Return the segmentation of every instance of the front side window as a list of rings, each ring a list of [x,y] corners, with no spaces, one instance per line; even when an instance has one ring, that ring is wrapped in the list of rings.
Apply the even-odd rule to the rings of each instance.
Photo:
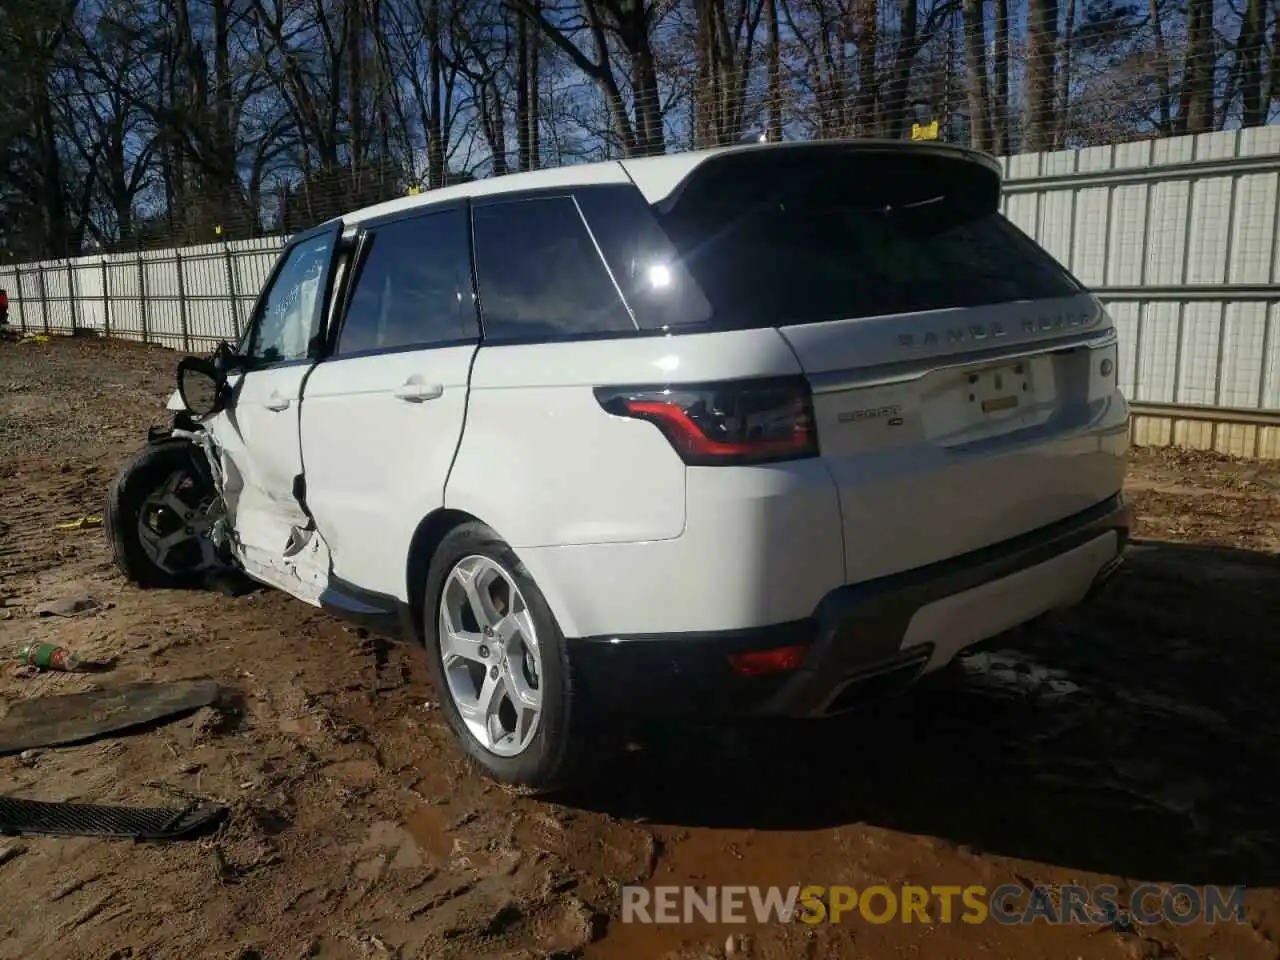
[[[367,250],[357,276],[336,349],[339,356],[371,351],[437,346],[475,338],[477,332],[471,285],[465,214],[462,209],[451,209],[379,224],[370,229],[366,242]]]
[[[488,203],[473,209],[475,260],[486,340],[536,339],[630,331],[637,329],[572,197],[549,197]]]
[[[300,360],[307,358],[321,329],[323,309],[335,235],[330,233],[300,242],[285,254],[285,259],[263,301],[248,341],[246,353],[250,358],[266,363]]]

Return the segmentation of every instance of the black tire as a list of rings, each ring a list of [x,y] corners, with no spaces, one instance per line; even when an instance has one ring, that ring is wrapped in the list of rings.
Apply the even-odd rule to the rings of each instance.
[[[104,523],[106,535],[116,565],[126,579],[144,588],[190,588],[204,586],[208,572],[175,573],[158,566],[147,554],[140,541],[138,530],[140,514],[146,501],[178,471],[187,472],[202,497],[213,493],[207,473],[199,468],[196,458],[203,454],[186,439],[173,439],[147,445],[119,471],[108,492]]]
[[[563,635],[541,591],[512,549],[492,530],[480,522],[467,522],[447,533],[433,558],[427,574],[423,614],[424,636],[433,683],[444,715],[463,750],[487,777],[527,795],[562,791],[583,781],[601,745],[589,720],[585,693],[577,686]],[[543,702],[537,729],[525,750],[516,756],[502,757],[488,750],[469,732],[453,699],[444,670],[438,634],[440,605],[447,577],[461,559],[479,554],[499,564],[518,586],[535,624],[542,663],[539,687]]]

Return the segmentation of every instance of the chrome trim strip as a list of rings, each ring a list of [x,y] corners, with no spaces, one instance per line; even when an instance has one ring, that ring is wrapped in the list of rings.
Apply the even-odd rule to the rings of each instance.
[[[1113,326],[1101,332],[1096,331],[1033,344],[983,350],[952,358],[942,358],[936,363],[909,361],[858,370],[809,375],[812,393],[816,395],[900,384],[916,381],[936,372],[978,366],[994,362],[1022,359],[1080,349],[1102,349],[1118,343],[1118,333]]]

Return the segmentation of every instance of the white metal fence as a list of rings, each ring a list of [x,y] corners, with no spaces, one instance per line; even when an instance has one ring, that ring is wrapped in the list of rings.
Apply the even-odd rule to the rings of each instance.
[[[1005,212],[1091,287],[1107,305],[1121,336],[1120,385],[1135,407],[1134,439],[1140,443],[1211,448],[1243,456],[1280,457],[1280,126],[1007,158]]]
[[[131,253],[98,255],[0,267],[0,286],[9,291],[10,323],[26,332],[56,333],[88,328],[112,336],[152,342],[180,350],[203,350],[223,339],[233,340],[238,336],[286,238],[270,238]]]
[[[1121,334],[1121,385],[1139,413],[1135,428],[1138,442],[1207,446],[1249,456],[1280,457],[1280,127],[1261,128],[1005,158],[1005,213],[1064,263],[1107,303]],[[9,290],[11,323],[29,332],[66,332],[79,327],[197,352],[238,335],[284,239],[268,239],[0,266],[0,286]]]

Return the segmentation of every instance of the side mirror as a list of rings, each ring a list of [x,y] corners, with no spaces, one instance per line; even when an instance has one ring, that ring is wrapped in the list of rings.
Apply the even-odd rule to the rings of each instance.
[[[225,377],[219,370],[215,361],[197,357],[186,357],[178,363],[177,373],[179,394],[185,407],[191,414],[201,417],[219,412],[224,407]]]

